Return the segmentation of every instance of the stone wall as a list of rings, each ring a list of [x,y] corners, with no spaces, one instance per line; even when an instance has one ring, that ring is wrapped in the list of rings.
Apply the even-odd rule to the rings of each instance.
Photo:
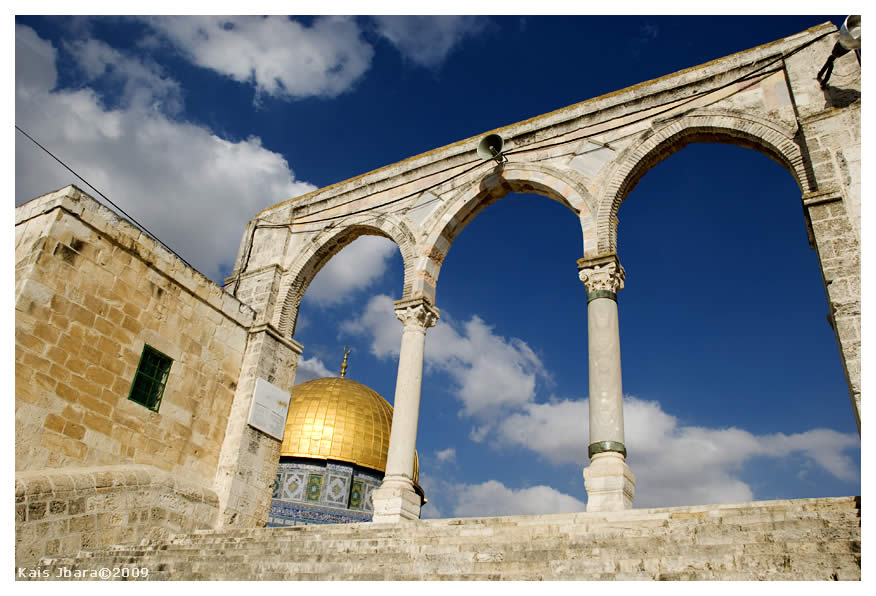
[[[130,224],[71,185],[16,208],[15,295],[15,446],[17,558],[24,560],[47,554],[69,554],[79,548],[129,541],[170,531],[210,527],[217,522],[219,501],[214,485],[255,312]],[[154,411],[128,398],[145,344],[173,359],[159,408]]]
[[[214,478],[253,314],[251,310],[123,220],[71,185],[16,208],[16,471],[135,463],[149,465],[211,487]],[[159,410],[155,412],[127,398],[145,343],[174,359]]]
[[[214,492],[150,466],[129,465],[119,466],[26,472],[16,475],[15,492],[15,516],[16,566],[33,566],[42,557],[76,553],[82,550],[115,544],[164,539],[173,533],[213,528],[218,510],[218,498]]]

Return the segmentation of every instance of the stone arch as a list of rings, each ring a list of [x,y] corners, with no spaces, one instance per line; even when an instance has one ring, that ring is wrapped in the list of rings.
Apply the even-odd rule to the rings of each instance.
[[[403,299],[410,297],[413,280],[415,246],[416,242],[414,235],[405,223],[398,216],[386,215],[361,214],[342,220],[328,229],[315,233],[307,240],[280,283],[278,295],[282,301],[272,317],[272,324],[285,337],[293,337],[299,306],[305,292],[316,275],[329,260],[341,250],[358,238],[365,235],[374,235],[384,237],[392,241],[398,246],[402,256],[404,269]]]
[[[581,224],[585,252],[596,248],[596,231],[595,206],[593,198],[580,182],[573,178],[574,174],[563,172],[545,165],[510,162],[497,167],[489,174],[463,187],[424,222],[423,228],[426,235],[417,265],[417,271],[422,273],[415,282],[414,296],[421,295],[433,300],[440,266],[446,256],[453,241],[464,228],[485,208],[511,192],[530,193],[543,195],[564,205],[577,215]]]
[[[620,155],[614,170],[608,177],[608,182],[600,196],[597,209],[597,224],[598,244],[597,251],[590,256],[616,252],[617,238],[617,213],[622,203],[647,171],[670,155],[680,150],[689,144],[699,142],[716,142],[737,145],[757,150],[784,166],[791,173],[803,193],[815,190],[814,179],[800,146],[794,139],[796,132],[785,126],[760,117],[716,110],[699,110],[667,123],[661,127],[647,131]]]

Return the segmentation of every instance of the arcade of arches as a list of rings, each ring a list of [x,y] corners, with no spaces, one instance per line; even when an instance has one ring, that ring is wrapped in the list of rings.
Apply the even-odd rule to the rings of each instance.
[[[725,142],[756,149],[785,166],[800,188],[810,244],[817,252],[854,413],[860,432],[860,66],[854,52],[836,60],[830,85],[823,90],[814,78],[837,39],[834,25],[824,24],[781,40],[493,131],[505,138],[505,161],[483,161],[474,152],[481,134],[268,208],[248,224],[234,270],[225,288],[256,311],[232,408],[215,481],[222,524],[255,526],[265,522],[264,489],[272,484],[278,449],[277,440],[253,430],[246,423],[256,378],[268,371],[277,372],[279,363],[296,363],[303,347],[293,339],[298,308],[309,283],[334,254],[363,234],[386,236],[398,245],[404,262],[404,283],[394,308],[403,328],[389,450],[383,484],[373,492],[374,521],[418,519],[421,500],[414,487],[413,471],[425,342],[440,314],[435,299],[441,265],[458,233],[487,206],[511,192],[538,193],[560,202],[577,215],[581,224],[582,256],[578,261],[579,277],[587,291],[590,427],[589,461],[584,469],[589,512],[632,508],[636,478],[626,463],[617,297],[627,281],[617,240],[617,210],[645,172],[667,156],[692,142]],[[292,389],[294,365],[289,373],[273,374],[281,388]]]

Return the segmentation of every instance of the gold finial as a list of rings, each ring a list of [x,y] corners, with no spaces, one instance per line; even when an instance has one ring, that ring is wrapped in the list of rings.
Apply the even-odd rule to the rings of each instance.
[[[344,378],[348,364],[347,366],[347,358],[351,351],[348,346],[344,346],[344,356],[343,361],[341,367],[340,378]]]

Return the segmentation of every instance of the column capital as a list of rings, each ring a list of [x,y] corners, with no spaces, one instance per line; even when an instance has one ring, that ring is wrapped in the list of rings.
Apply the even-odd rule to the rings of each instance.
[[[415,298],[411,299],[394,301],[396,317],[401,321],[405,328],[411,326],[421,329],[423,332],[437,323],[440,313],[439,309],[435,307],[424,298]]]
[[[616,255],[616,253],[590,259],[583,258],[578,260],[579,279],[584,283],[588,294],[599,291],[615,294],[624,287],[625,272]]]

